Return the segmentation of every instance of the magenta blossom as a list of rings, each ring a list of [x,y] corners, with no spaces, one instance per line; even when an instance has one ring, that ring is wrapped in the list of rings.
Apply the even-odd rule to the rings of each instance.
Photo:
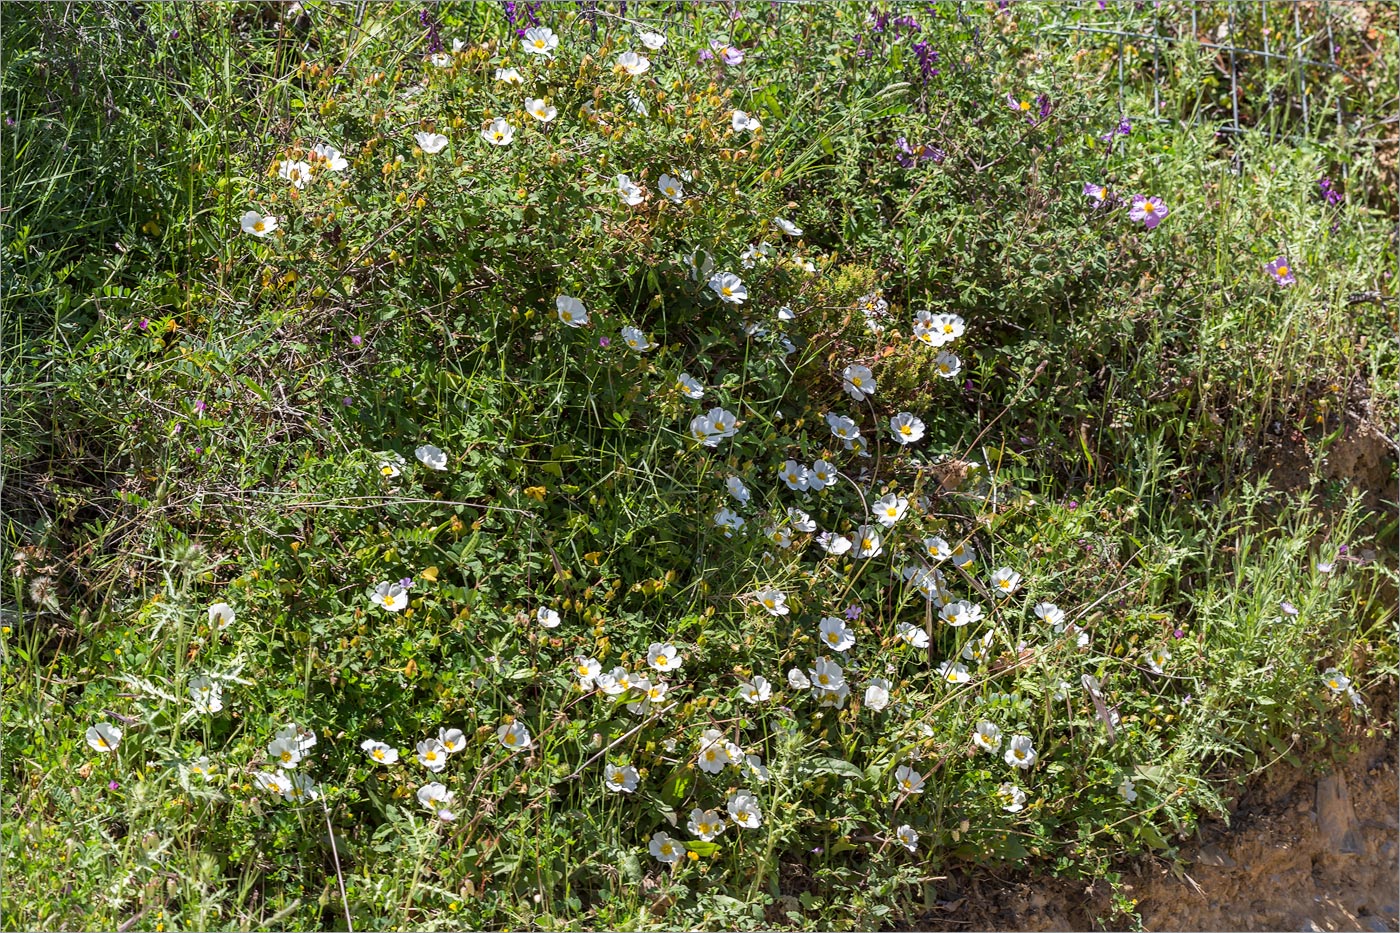
[[[610,344],[610,338],[606,337],[599,337],[599,346],[602,348],[607,348]]]
[[[1132,221],[1141,221],[1148,230],[1153,229],[1169,214],[1169,210],[1161,199],[1153,196],[1135,195],[1132,200],[1132,204],[1129,217]]]
[[[1281,255],[1264,267],[1279,285],[1288,286],[1295,284],[1296,280],[1291,265],[1285,256]]]

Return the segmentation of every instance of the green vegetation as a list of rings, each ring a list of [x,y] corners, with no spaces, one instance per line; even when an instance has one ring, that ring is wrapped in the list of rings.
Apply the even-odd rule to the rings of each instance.
[[[1395,420],[1395,147],[1374,129],[1395,106],[1395,11],[1359,5],[1332,35],[1347,74],[1313,82],[1306,118],[1287,66],[1241,69],[1243,134],[1223,134],[1217,56],[1190,38],[1150,53],[1114,45],[1081,44],[1074,26],[1142,32],[1191,20],[1184,7],[932,6],[602,4],[7,4],[3,32],[3,659],[5,929],[871,928],[917,923],[946,868],[1004,865],[1110,879],[1138,853],[1171,854],[1244,778],[1276,763],[1316,761],[1386,723],[1366,699],[1395,691]],[[1293,30],[1291,9],[1237,29]]]

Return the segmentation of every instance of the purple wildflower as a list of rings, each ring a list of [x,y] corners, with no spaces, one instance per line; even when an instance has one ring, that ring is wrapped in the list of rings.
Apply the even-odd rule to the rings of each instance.
[[[921,144],[912,148],[904,137],[899,137],[895,142],[900,151],[896,153],[896,161],[904,168],[913,168],[917,162],[930,161],[937,163],[942,163],[946,154],[941,150],[926,144]]]
[[[1185,634],[1184,630],[1180,628],[1176,628],[1173,632],[1173,636],[1175,639],[1179,639],[1183,638]]]
[[[356,334],[351,336],[351,342],[354,346],[358,347],[363,345],[363,338],[360,334]]]
[[[1048,95],[1041,94],[1037,96],[1036,101],[1038,108],[1039,119],[1043,120],[1048,117],[1053,107],[1053,105]]]
[[[1169,214],[1169,210],[1161,199],[1153,196],[1135,195],[1132,200],[1132,204],[1129,216],[1132,221],[1141,221],[1148,230],[1154,229]]]
[[[1279,604],[1284,614],[1294,618],[1299,614],[1297,609],[1291,602],[1284,600]]]
[[[120,785],[115,779],[109,781],[108,788],[110,790],[115,791],[119,789]]]
[[[197,413],[202,414],[207,410],[207,404],[202,400],[197,400],[194,404],[194,408]]]
[[[1295,284],[1296,280],[1291,265],[1285,256],[1281,255],[1265,267],[1279,285],[1288,286]]]
[[[607,348],[610,344],[610,338],[606,337],[599,337],[599,346],[603,348]]]
[[[1122,117],[1116,131],[1120,135],[1130,135],[1132,128],[1131,122],[1127,117]]]
[[[702,49],[697,57],[697,62],[704,62],[712,59],[715,57],[713,52],[709,49]]]
[[[862,612],[862,607],[853,603],[852,605],[845,610],[845,616],[847,620],[853,621],[859,618]]]
[[[147,318],[142,318],[139,323],[139,329],[143,331],[148,330],[149,326],[149,322]]]
[[[1103,207],[1108,203],[1108,191],[1106,187],[1092,183],[1085,183],[1083,189],[1083,195],[1090,198],[1095,209]]]
[[[399,582],[399,584],[402,588],[406,590],[412,587],[413,583],[413,579],[411,577],[402,578]]]
[[[351,406],[354,403],[350,397],[342,397],[342,404],[347,407]]]
[[[1069,511],[1074,511],[1079,507],[1079,503],[1075,500],[1069,500],[1066,504],[1066,509]]]
[[[729,66],[736,66],[744,62],[745,54],[741,49],[732,46],[725,48],[721,54],[721,57],[724,63]]]
[[[923,80],[926,84],[930,78],[939,74],[939,69],[935,66],[939,59],[938,52],[931,47],[927,41],[915,42],[912,48],[917,58]]]

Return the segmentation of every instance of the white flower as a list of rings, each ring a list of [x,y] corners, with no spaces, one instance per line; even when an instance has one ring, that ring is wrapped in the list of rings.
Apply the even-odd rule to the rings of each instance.
[[[897,623],[897,636],[915,648],[922,649],[927,648],[929,644],[929,635],[924,628],[905,621]]]
[[[243,232],[248,233],[260,238],[268,236],[278,228],[278,218],[272,215],[263,215],[255,211],[247,211],[240,217],[240,225]]]
[[[789,322],[795,320],[796,314],[791,307],[786,305],[779,307],[776,313],[777,319],[781,322]]]
[[[845,449],[853,451],[858,455],[864,457],[869,457],[868,444],[863,437],[858,436],[844,442]]]
[[[295,745],[300,752],[304,753],[317,744],[317,739],[314,731],[298,726],[294,722],[279,729],[274,738],[289,742]]]
[[[547,104],[543,99],[533,98],[527,98],[524,105],[527,112],[541,123],[548,123],[557,117],[557,108]]]
[[[844,682],[834,690],[817,690],[815,694],[819,706],[843,709],[850,694],[850,689],[848,684]]]
[[[878,531],[871,525],[860,525],[856,530],[854,541],[855,545],[855,557],[867,559],[879,556],[883,551],[881,540]]]
[[[513,141],[514,129],[512,124],[503,118],[497,117],[488,126],[481,131],[481,138],[494,146],[507,146]]]
[[[449,138],[443,134],[424,132],[417,132],[414,136],[417,145],[425,154],[435,154],[446,148],[449,142]]]
[[[643,678],[636,686],[641,692],[641,699],[628,704],[628,710],[637,715],[644,715],[656,704],[660,703],[666,695],[669,689],[666,683],[659,681],[653,683]]]
[[[708,287],[716,293],[722,302],[735,304],[742,304],[748,295],[746,287],[737,275],[727,272],[714,274],[708,281]]]
[[[823,532],[817,536],[817,543],[827,553],[834,556],[840,556],[849,552],[853,545],[851,540],[845,536],[828,532]]]
[[[990,580],[993,590],[1003,596],[1011,595],[1018,589],[1022,578],[1020,574],[1007,567],[1002,567],[993,573]]]
[[[1335,668],[1329,668],[1324,671],[1322,677],[1326,686],[1335,693],[1341,693],[1351,689],[1351,681],[1347,676]]]
[[[940,562],[948,558],[951,554],[951,550],[946,540],[938,536],[925,537],[923,542],[928,558],[933,561]]]
[[[962,658],[979,664],[987,658],[995,634],[990,630],[979,637],[973,637],[965,644],[961,653]]]
[[[706,415],[713,429],[723,438],[733,437],[737,432],[737,419],[735,415],[723,408],[717,407],[709,410]]]
[[[681,668],[683,661],[676,647],[669,643],[652,643],[649,647],[647,655],[647,662],[649,666],[658,671],[665,672],[677,670]]]
[[[693,808],[687,826],[688,831],[703,842],[710,842],[726,828],[723,818],[717,811]]]
[[[641,204],[645,199],[645,195],[641,188],[637,185],[625,174],[620,174],[615,177],[616,192],[625,205],[634,206]]]
[[[379,465],[379,474],[386,479],[392,479],[401,476],[401,467],[406,464],[403,458],[397,453],[391,453],[389,457],[381,461]]]
[[[374,762],[381,764],[392,764],[397,762],[399,758],[399,752],[393,747],[380,741],[372,739],[366,739],[359,745]]]
[[[211,780],[216,769],[208,756],[202,756],[189,763],[189,773],[204,777],[206,781]]]
[[[631,51],[625,51],[617,58],[615,68],[633,76],[638,76],[650,69],[650,62],[644,55]]]
[[[529,749],[532,745],[532,741],[528,731],[522,722],[517,721],[509,724],[500,726],[497,731],[498,738],[507,749],[514,751]]]
[[[811,688],[811,683],[806,674],[796,667],[788,671],[787,678],[790,687],[795,690],[805,690]]]
[[[638,38],[642,45],[648,49],[653,51],[661,49],[666,43],[666,37],[662,34],[649,31],[643,31],[638,34]]]
[[[655,346],[641,330],[633,326],[622,327],[621,336],[629,348],[638,352],[644,352]]]
[[[714,524],[723,529],[726,537],[732,537],[734,532],[742,528],[745,523],[745,519],[727,507],[723,507],[716,514],[714,518]]]
[[[684,192],[682,183],[668,174],[662,174],[657,182],[658,190],[670,201],[678,204],[683,202]]]
[[[693,400],[698,400],[703,398],[704,392],[704,387],[698,380],[686,373],[682,373],[677,376],[677,386],[682,395]]]
[[[872,509],[878,522],[885,527],[891,527],[904,517],[909,505],[909,499],[890,493],[876,500],[873,504]]]
[[[288,737],[278,736],[267,747],[267,756],[280,767],[286,769],[294,769],[303,757],[301,749],[296,741]]]
[[[206,675],[200,675],[191,679],[188,686],[189,691],[193,699],[193,705],[196,711],[203,713],[217,713],[223,709],[222,696],[223,688],[222,684]]]
[[[740,698],[751,704],[756,704],[767,701],[771,695],[771,685],[764,677],[755,675],[752,681],[741,681],[739,692]]]
[[[561,294],[556,297],[556,313],[559,320],[564,324],[571,327],[577,327],[587,324],[589,320],[587,311],[582,301],[570,296]]]
[[[729,495],[741,504],[748,504],[752,495],[740,478],[736,476],[731,476],[726,479],[726,487]]]
[[[919,835],[912,827],[906,824],[898,827],[895,834],[897,841],[912,853],[917,851]]]
[[[446,747],[438,739],[430,738],[417,743],[416,750],[419,763],[434,773],[441,772],[446,767],[448,755]]]
[[[430,61],[434,66],[442,68],[451,66],[453,60],[451,55],[444,53],[436,53],[430,56]]]
[[[971,677],[965,665],[949,660],[941,663],[937,671],[940,678],[951,684],[961,684],[970,681]]]
[[[1000,747],[1001,741],[1001,732],[998,726],[987,720],[978,722],[973,735],[973,740],[975,745],[989,753],[995,754]]]
[[[522,47],[526,52],[546,57],[550,57],[559,44],[559,40],[549,28],[540,26],[527,29],[521,40]]]
[[[378,584],[373,592],[372,599],[373,603],[391,612],[399,612],[408,605],[408,594],[404,587],[398,583],[385,581]]]
[[[684,847],[663,831],[657,831],[652,837],[648,847],[651,855],[659,861],[666,864],[672,864],[679,861],[683,857]]]
[[[900,765],[895,772],[896,787],[904,794],[917,794],[923,792],[925,781],[924,777],[908,765]]]
[[[855,636],[842,619],[835,617],[824,617],[819,622],[819,632],[820,640],[826,648],[839,652],[844,652],[855,644]]]
[[[208,611],[209,624],[221,631],[227,628],[236,618],[235,610],[228,603],[221,602],[210,605]]]
[[[794,223],[784,218],[779,217],[775,217],[772,222],[775,227],[788,236],[797,237],[801,237],[803,233],[802,229]]]
[[[1117,789],[1126,802],[1132,804],[1137,798],[1137,792],[1134,783],[1129,776],[1125,774],[1121,780]]]
[[[1037,759],[1037,755],[1029,735],[1012,735],[1004,756],[1005,761],[1012,766],[1023,769],[1027,769],[1034,765]]]
[[[260,772],[253,772],[253,778],[256,784],[263,790],[284,795],[291,789],[291,780],[279,773]]]
[[[118,727],[109,723],[101,722],[89,727],[86,731],[85,738],[90,747],[100,752],[106,753],[114,751],[120,743],[122,736],[122,730]]]
[[[455,814],[447,808],[452,801],[455,795],[442,784],[437,782],[431,782],[419,788],[416,794],[417,798],[421,805],[432,811],[440,820],[449,821],[455,819]]]
[[[714,266],[713,257],[707,252],[697,248],[683,257],[690,271],[690,277],[697,282],[710,276]]]
[[[876,383],[872,371],[864,365],[853,364],[845,367],[842,373],[844,391],[859,403],[876,392]]]
[[[955,314],[941,314],[935,315],[928,311],[920,311],[916,313],[913,329],[915,338],[933,347],[941,347],[955,340],[964,333],[964,320]]]
[[[1164,669],[1166,664],[1172,657],[1169,651],[1164,648],[1158,648],[1149,652],[1145,659],[1150,670],[1155,674],[1160,675],[1164,673]]]
[[[596,658],[579,656],[574,658],[574,672],[578,677],[581,690],[588,691],[594,689],[596,679],[601,674],[601,664]]]
[[[633,686],[633,677],[625,668],[619,666],[614,668],[610,673],[597,675],[596,684],[604,693],[610,696],[618,696],[629,692]]]
[[[495,79],[501,83],[518,85],[523,84],[524,80],[521,74],[514,68],[498,67],[495,71]]]
[[[808,469],[796,461],[791,459],[784,462],[780,475],[783,482],[791,489],[799,491],[809,489]]]
[[[860,436],[860,431],[855,422],[849,417],[829,413],[824,417],[834,436],[844,441],[849,441]]]
[[[760,128],[761,124],[758,118],[752,116],[741,110],[735,110],[732,116],[731,122],[734,132],[752,131]]]
[[[864,696],[864,703],[867,708],[877,712],[885,709],[890,700],[891,683],[885,678],[873,678],[867,686]]]
[[[740,790],[729,799],[727,809],[731,819],[738,826],[751,829],[758,828],[761,823],[761,812],[757,801],[752,794],[745,790]]]
[[[1000,785],[997,795],[1005,811],[1013,813],[1021,811],[1024,807],[1026,799],[1024,791],[1010,783],[1006,782]]]
[[[947,350],[941,350],[934,359],[935,369],[940,377],[948,379],[954,378],[961,372],[961,361],[957,355]]]
[[[817,270],[815,264],[811,261],[800,256],[794,255],[791,260],[794,266],[799,269],[808,274],[815,274]]]
[[[636,768],[630,765],[616,766],[608,763],[605,767],[605,787],[611,791],[621,793],[631,793],[635,791],[639,783],[639,774]]]
[[[890,420],[890,427],[896,441],[901,445],[906,445],[917,442],[924,436],[925,426],[921,420],[909,412],[900,412]]]
[[[944,605],[940,611],[940,619],[951,627],[960,627],[980,621],[984,616],[984,612],[980,606],[972,602],[957,600]]]
[[[424,465],[436,471],[445,471],[447,467],[447,455],[437,446],[424,444],[415,449],[415,457]]]
[[[311,166],[305,161],[284,160],[279,163],[278,172],[279,177],[290,182],[295,188],[302,189],[311,178]]]
[[[801,533],[813,533],[817,527],[816,523],[808,513],[793,507],[787,507],[786,514],[789,522],[794,530]]]
[[[1064,612],[1055,605],[1048,602],[1041,602],[1036,604],[1033,610],[1035,615],[1043,621],[1058,627],[1063,625],[1064,621]]]
[[[740,255],[740,261],[742,266],[747,269],[753,268],[760,260],[764,260],[770,255],[771,247],[765,242],[757,245],[750,243]]]
[[[698,757],[698,765],[701,770],[710,774],[716,774],[723,770],[731,761],[727,744],[719,730],[709,729],[703,733],[701,745]]]
[[[821,691],[836,691],[845,685],[844,671],[836,662],[824,657],[817,659],[813,668],[808,671],[810,681],[814,689]]]
[[[975,550],[970,544],[964,543],[960,543],[953,547],[950,556],[956,566],[965,569],[969,568],[975,561]]]
[[[540,626],[547,629],[557,628],[561,623],[561,619],[559,613],[551,607],[542,606],[537,609],[536,618]]]
[[[770,615],[777,616],[787,615],[790,611],[786,604],[786,594],[780,590],[774,589],[764,589],[755,594],[759,602]]]

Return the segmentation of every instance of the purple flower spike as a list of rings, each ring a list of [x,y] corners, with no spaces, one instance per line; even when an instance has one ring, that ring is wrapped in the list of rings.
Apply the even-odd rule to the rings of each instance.
[[[1264,267],[1271,274],[1276,282],[1282,286],[1290,286],[1297,283],[1291,265],[1285,256],[1281,255]]]
[[[1132,204],[1129,216],[1132,221],[1141,221],[1148,230],[1154,229],[1169,214],[1169,210],[1161,199],[1153,196],[1135,195],[1132,200]]]

